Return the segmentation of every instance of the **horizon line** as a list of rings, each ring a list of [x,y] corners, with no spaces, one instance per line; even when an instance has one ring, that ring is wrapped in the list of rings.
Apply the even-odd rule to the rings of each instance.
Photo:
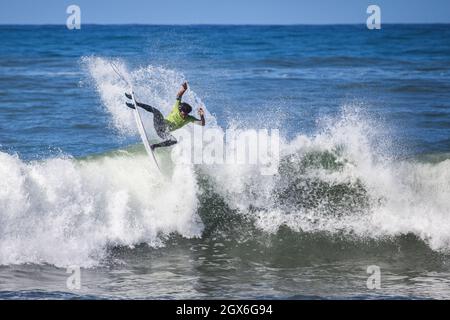
[[[263,23],[187,23],[183,24],[177,23],[172,24],[168,23],[95,23],[87,22],[80,25],[103,26],[322,26],[357,25],[366,25],[366,22],[342,23],[294,23],[290,24],[282,23],[284,24],[270,23],[265,24]],[[0,21],[0,26],[66,26],[66,23],[1,23]],[[450,25],[450,22],[385,22],[380,25],[437,25],[435,24],[444,25]]]

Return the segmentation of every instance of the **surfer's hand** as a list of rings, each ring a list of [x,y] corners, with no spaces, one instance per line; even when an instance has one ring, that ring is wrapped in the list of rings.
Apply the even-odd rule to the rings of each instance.
[[[199,116],[203,117],[204,115],[204,110],[201,106],[198,110],[198,112]]]
[[[188,87],[188,86],[187,82],[183,82],[179,91],[177,94],[177,98],[181,98],[186,91]]]

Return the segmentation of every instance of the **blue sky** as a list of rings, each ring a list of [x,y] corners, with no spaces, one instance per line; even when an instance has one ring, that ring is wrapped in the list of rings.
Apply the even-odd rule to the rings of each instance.
[[[369,4],[376,4],[381,7],[382,23],[450,23],[450,0],[374,0],[370,1],[362,0],[70,0],[0,0],[0,24],[65,24],[67,18],[66,9],[69,4],[77,4],[81,9],[81,23],[118,24],[128,23],[151,24],[325,24],[348,23],[365,23],[367,18],[366,9]]]

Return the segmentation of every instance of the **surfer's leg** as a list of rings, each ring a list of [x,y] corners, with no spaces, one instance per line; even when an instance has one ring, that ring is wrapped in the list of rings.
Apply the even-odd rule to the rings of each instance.
[[[161,112],[155,108],[153,108],[153,122],[155,130],[159,137],[165,140],[167,138],[168,134],[168,130],[166,122]],[[171,136],[170,133],[169,136]]]
[[[163,139],[164,141],[160,143],[154,144],[151,146],[152,150],[153,150],[160,147],[167,147],[173,145],[177,143],[177,141],[174,136],[169,133],[166,125],[164,121],[161,125],[161,123],[155,124],[155,129],[159,137]]]
[[[163,142],[151,145],[152,150],[155,150],[156,148],[163,147],[167,147],[173,145],[177,143],[177,141],[173,136],[169,134],[169,139],[164,141]]]
[[[173,145],[177,143],[177,140],[169,133],[169,129],[163,116],[157,109],[154,109],[154,126],[155,130],[159,137],[163,139],[164,141],[160,143],[154,144],[151,146],[152,150],[153,150],[160,147],[167,147]]]
[[[144,104],[136,101],[137,105],[147,111],[155,114],[155,109],[157,112],[157,109],[149,105]]]
[[[166,123],[164,117],[161,112],[157,109],[149,105],[144,104],[136,101],[137,105],[142,108],[149,112],[153,113],[154,128],[159,137],[166,141],[151,145],[152,150],[161,147],[167,147],[176,144],[177,140],[170,134]],[[135,108],[134,104],[127,102],[126,103],[127,106],[133,109]]]
[[[152,106],[137,102],[136,102],[138,106],[144,109],[149,112],[153,113],[153,117],[154,127],[159,137],[160,136],[164,140],[167,136],[168,130],[164,117],[160,111]],[[135,108],[134,104],[127,102],[126,101],[126,105],[130,108],[135,109]]]
[[[157,109],[149,105],[144,104],[136,101],[137,105],[147,111],[155,114],[155,111],[159,113],[160,113]],[[124,103],[130,108],[135,109],[135,107],[133,103],[128,102]]]

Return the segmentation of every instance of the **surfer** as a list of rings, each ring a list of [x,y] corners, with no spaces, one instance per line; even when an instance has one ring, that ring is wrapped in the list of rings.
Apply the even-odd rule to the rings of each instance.
[[[205,126],[204,110],[201,106],[198,110],[199,119],[188,114],[192,111],[192,107],[187,103],[181,101],[182,97],[188,88],[187,82],[184,82],[181,87],[177,95],[175,103],[172,110],[166,118],[165,118],[159,110],[151,106],[136,101],[137,105],[149,112],[153,113],[154,125],[155,130],[159,137],[164,140],[162,142],[151,145],[151,149],[154,150],[160,147],[167,147],[175,144],[178,142],[170,132],[178,129],[192,122],[193,123],[198,125]],[[126,105],[130,108],[135,109],[134,103],[126,102]],[[132,99],[131,94],[125,93],[125,95],[128,99]]]

